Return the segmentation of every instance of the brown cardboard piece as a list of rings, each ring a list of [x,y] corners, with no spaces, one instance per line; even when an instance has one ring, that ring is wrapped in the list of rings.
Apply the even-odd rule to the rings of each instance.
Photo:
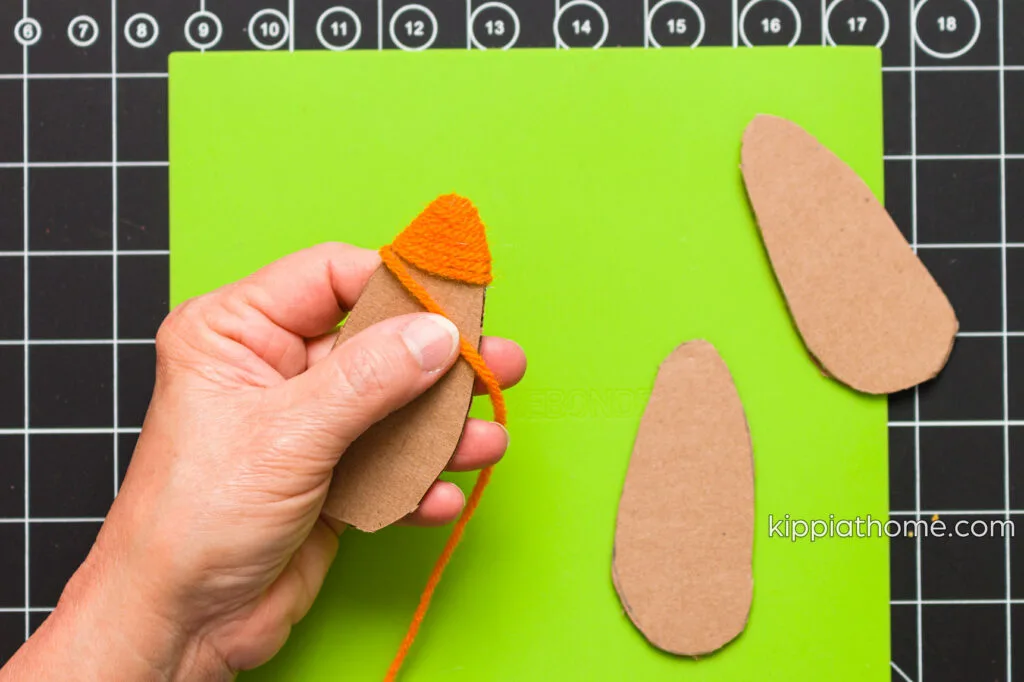
[[[878,200],[851,168],[795,123],[775,116],[759,115],[745,129],[742,146],[742,173],[768,255],[796,325],[808,349],[830,376],[855,389],[872,394],[893,393],[932,379],[943,368],[951,352],[959,324],[951,304]]]
[[[418,398],[371,427],[348,448],[336,466],[323,511],[328,516],[370,533],[393,523],[416,509],[422,497],[450,460],[460,439],[472,398],[475,373],[464,359],[459,358],[453,368],[432,387]],[[340,343],[373,324],[394,316],[423,311],[422,307],[385,266],[381,265],[374,273],[342,328],[336,343]],[[486,288],[432,275],[409,265],[409,273],[424,287],[458,327],[463,337],[475,347],[479,346]]]
[[[754,536],[754,469],[751,442],[743,409],[727,366],[710,343],[699,339],[679,346],[662,362],[648,403],[641,420],[619,504],[612,567],[613,582],[629,618],[654,647],[679,655],[697,656],[715,651],[739,635],[746,625],[752,597],[752,547]]]

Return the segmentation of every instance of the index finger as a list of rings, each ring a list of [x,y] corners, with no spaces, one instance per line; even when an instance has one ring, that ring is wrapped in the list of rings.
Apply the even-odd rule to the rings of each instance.
[[[379,255],[374,251],[342,243],[323,243],[283,257],[233,285],[226,288],[219,294],[252,308],[278,327],[306,339],[332,330],[355,303],[380,261]]]
[[[355,303],[380,261],[376,252],[340,243],[324,243],[289,255],[266,266],[248,277],[201,297],[205,322],[215,333],[239,343],[286,379],[307,369],[305,339],[323,334],[335,328],[345,314]]]

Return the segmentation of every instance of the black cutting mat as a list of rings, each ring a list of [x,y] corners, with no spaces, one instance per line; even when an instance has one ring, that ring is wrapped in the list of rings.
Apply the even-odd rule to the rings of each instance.
[[[166,59],[170,51],[200,49],[309,49],[546,46],[816,44],[884,41],[887,205],[956,306],[963,328],[950,364],[937,382],[891,399],[891,508],[895,519],[1024,519],[1024,331],[1024,64],[1024,0],[506,0],[422,0],[422,5],[382,0],[4,0],[0,5],[0,659],[5,660],[52,609],[66,580],[84,557],[115,494],[137,436],[153,382],[153,336],[168,302]],[[968,539],[902,538],[892,540],[892,680],[1009,680],[1024,643],[1024,542],[1000,536]]]

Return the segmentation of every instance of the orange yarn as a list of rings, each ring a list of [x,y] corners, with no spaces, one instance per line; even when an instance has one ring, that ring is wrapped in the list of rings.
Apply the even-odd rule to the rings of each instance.
[[[491,281],[491,260],[483,225],[475,208],[467,199],[451,193],[435,199],[391,244],[380,249],[381,258],[386,267],[428,312],[448,316],[422,285],[414,280],[403,260],[425,271],[443,277],[473,284],[485,285]],[[396,677],[415,639],[443,573],[464,533],[465,528],[476,509],[494,468],[488,466],[480,472],[464,508],[430,574],[407,632],[386,674],[385,682],[392,682]],[[499,382],[478,351],[464,337],[460,337],[460,354],[470,365],[486,386],[496,422],[506,425],[506,409]]]
[[[404,260],[421,269],[446,278],[474,284],[485,285],[491,282],[491,258],[486,240],[484,227],[477,211],[470,201],[456,194],[449,194],[437,198],[396,238],[391,246]]]

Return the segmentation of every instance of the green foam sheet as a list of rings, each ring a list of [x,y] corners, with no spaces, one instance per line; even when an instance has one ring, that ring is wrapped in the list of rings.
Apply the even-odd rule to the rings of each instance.
[[[699,49],[576,51],[175,54],[170,67],[171,295],[174,304],[246,275],[275,258],[318,242],[337,239],[372,248],[388,243],[434,196],[456,190],[475,201],[488,228],[496,275],[487,297],[485,332],[517,339],[529,354],[529,376],[507,395],[512,445],[443,580],[404,673],[403,680],[729,680],[883,682],[889,674],[888,548],[886,539],[824,539],[814,543],[769,537],[769,518],[887,518],[886,401],[859,395],[821,376],[792,326],[749,209],[738,168],[741,132],[757,112],[795,119],[853,166],[880,197],[883,188],[880,53],[864,48]],[[675,658],[651,648],[623,613],[609,577],[616,509],[638,422],[660,361],[679,343],[699,336],[712,341],[730,366],[747,412],[756,456],[755,596],[747,630],[724,650],[701,660]],[[383,676],[448,529],[391,528],[374,535],[346,532],[334,567],[315,606],[273,662],[243,677],[247,680],[374,680]],[[487,399],[476,399],[474,415],[489,417]]]

